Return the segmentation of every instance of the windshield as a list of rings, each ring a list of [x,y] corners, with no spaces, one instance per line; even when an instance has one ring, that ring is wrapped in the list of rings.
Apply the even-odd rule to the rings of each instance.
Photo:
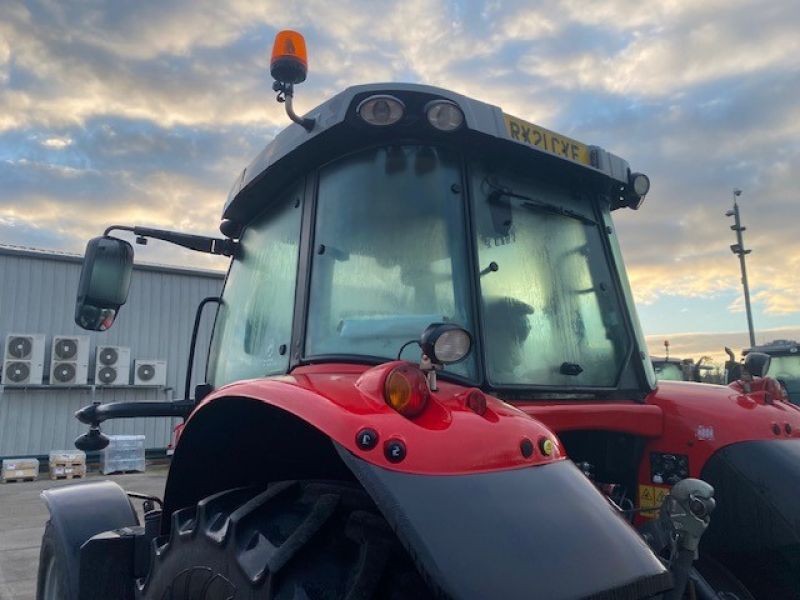
[[[665,380],[680,381],[684,380],[683,370],[678,364],[666,362],[656,362],[654,365],[654,369],[658,380]]]
[[[772,377],[781,381],[785,387],[791,398],[792,402],[796,403],[800,403],[800,355],[796,355],[772,356],[767,374]]]
[[[468,271],[466,229],[459,162],[455,155],[444,149],[409,145],[369,150],[333,163],[320,172],[305,356],[340,355],[358,355],[394,359],[405,342],[418,339],[427,325],[436,322],[453,322],[474,333]],[[466,361],[449,367],[449,371],[474,379],[477,375],[474,353]],[[401,357],[419,361],[420,350],[411,344]]]
[[[490,171],[473,164],[471,174],[484,326],[484,348],[488,381],[497,386],[516,385],[610,387],[617,382],[631,345],[601,239],[601,230],[593,214],[591,201],[560,187],[552,187],[538,180],[522,176],[519,172]]]
[[[289,372],[293,361],[420,360],[420,349],[415,343],[428,325],[439,322],[458,324],[472,334],[475,345],[466,360],[444,369],[477,385],[487,384],[508,393],[549,394],[566,387],[579,395],[600,388],[637,391],[641,384],[635,364],[642,364],[652,385],[652,364],[643,350],[631,361],[636,322],[629,324],[626,313],[633,308],[623,271],[607,205],[566,183],[548,183],[550,174],[532,174],[528,163],[503,162],[500,169],[465,160],[455,149],[409,144],[368,149],[333,162],[319,169],[315,195],[308,189],[314,180],[303,180],[274,199],[263,214],[248,225],[228,278],[210,352],[209,379],[215,386],[242,379]],[[298,314],[304,314],[306,323],[295,323]]]

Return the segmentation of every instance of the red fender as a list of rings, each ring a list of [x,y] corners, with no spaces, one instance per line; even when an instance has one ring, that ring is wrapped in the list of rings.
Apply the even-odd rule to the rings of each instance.
[[[205,407],[229,397],[250,398],[281,409],[309,423],[358,457],[382,468],[409,473],[439,475],[474,473],[531,466],[565,459],[565,454],[557,437],[542,424],[514,407],[487,395],[487,410],[481,415],[468,408],[466,396],[478,390],[441,381],[423,412],[412,419],[406,418],[387,405],[383,397],[384,383],[390,371],[399,365],[412,364],[404,361],[393,361],[373,368],[349,364],[328,364],[296,368],[291,375],[237,382],[220,388],[203,400],[187,423]],[[358,446],[357,435],[367,427],[378,434],[378,443],[368,450]],[[391,441],[399,441],[405,446],[406,454],[400,462],[389,462],[386,447]],[[547,438],[552,442],[553,450],[548,457],[542,449]]]

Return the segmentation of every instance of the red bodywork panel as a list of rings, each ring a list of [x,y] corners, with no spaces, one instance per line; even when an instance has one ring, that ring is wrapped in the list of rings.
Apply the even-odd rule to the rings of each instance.
[[[698,477],[706,461],[718,449],[736,442],[800,437],[800,409],[795,405],[780,401],[766,402],[764,387],[769,388],[770,378],[754,381],[751,393],[745,395],[739,385],[721,386],[670,381],[661,383],[658,388],[646,401],[661,408],[664,414],[664,435],[648,444],[648,451],[689,454],[690,476]],[[639,473],[645,475],[646,464]]]
[[[212,402],[223,401],[225,397],[242,397],[254,399],[281,408],[317,428],[358,457],[383,468],[418,474],[452,475],[525,467],[564,459],[565,454],[556,436],[541,423],[530,418],[521,411],[488,395],[486,412],[481,416],[466,406],[466,396],[474,389],[441,381],[423,412],[412,419],[404,417],[386,404],[383,394],[385,378],[395,366],[411,364],[403,361],[393,361],[372,368],[350,364],[329,364],[299,367],[291,375],[238,382],[220,388],[203,400],[195,412]],[[406,457],[398,463],[389,462],[384,453],[384,444],[391,440],[400,440],[406,447]],[[356,442],[357,433],[365,428],[375,429],[379,437],[378,445],[369,450],[361,449]],[[553,456],[543,456],[539,443],[546,438],[554,442]],[[524,457],[521,447],[526,439],[533,445],[533,454]]]
[[[557,432],[580,430],[593,430],[616,431],[646,437],[657,437],[662,434],[664,421],[661,407],[628,401],[629,402],[549,402],[519,402],[516,406],[528,414],[544,423],[550,428]]]
[[[689,476],[699,478],[708,459],[719,449],[738,442],[800,437],[800,408],[784,401],[780,386],[768,377],[752,381],[746,394],[743,382],[736,382],[727,387],[684,382],[665,381],[641,403],[629,402],[529,402],[516,405],[528,414],[540,420],[557,433],[574,430],[614,431],[648,438],[638,470],[637,506],[646,508],[659,506],[671,486],[653,475],[650,454],[682,455],[688,458]],[[656,512],[639,514],[636,521],[656,517]]]
[[[797,406],[781,401],[765,401],[765,395],[769,393],[771,381],[767,378],[753,381],[750,394],[745,394],[740,384],[736,383],[726,386],[670,381],[660,382],[658,388],[641,403],[631,401],[575,402],[526,402],[515,404],[518,408],[541,421],[557,433],[574,430],[591,430],[614,431],[651,438],[646,451],[689,454],[691,475],[697,477],[706,461],[715,451],[727,445],[742,441],[800,437],[800,410]],[[780,430],[778,434],[773,433],[776,426]]]
[[[467,407],[466,396],[475,389],[442,381],[424,411],[414,419],[405,418],[386,404],[383,393],[386,376],[396,366],[410,363],[395,361],[374,367],[336,363],[299,367],[291,375],[233,383],[212,393],[196,409],[231,396],[249,398],[278,407],[311,424],[357,456],[383,468],[418,474],[462,474],[531,466],[565,458],[565,451],[556,436],[559,432],[581,430],[614,431],[648,438],[637,477],[640,485],[652,485],[649,453],[679,454],[688,456],[690,476],[699,477],[706,460],[718,449],[740,441],[800,437],[800,408],[775,399],[770,379],[755,379],[748,395],[737,382],[728,387],[670,381],[664,382],[641,403],[632,401],[530,401],[510,405],[486,394],[487,410],[482,416]],[[401,462],[391,463],[383,452],[388,440],[401,440],[408,454]],[[356,444],[357,433],[366,427],[378,432],[378,444],[367,451]],[[555,453],[549,457],[542,454],[539,443],[547,437],[555,443]],[[531,440],[534,452],[528,458],[520,451],[523,440]]]

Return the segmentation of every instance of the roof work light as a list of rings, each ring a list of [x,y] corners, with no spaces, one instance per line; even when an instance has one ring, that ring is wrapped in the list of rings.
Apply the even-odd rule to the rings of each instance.
[[[641,206],[647,193],[650,191],[650,180],[644,173],[629,173],[629,186],[627,195],[627,206],[637,211]]]
[[[425,109],[427,119],[432,126],[441,131],[453,131],[461,127],[464,121],[464,116],[462,111],[455,103],[445,100],[434,100],[427,105]]]
[[[632,173],[630,176],[630,182],[635,194],[641,197],[645,196],[649,192],[650,184],[649,178],[644,173]]]
[[[403,117],[405,110],[405,105],[399,99],[389,95],[375,95],[367,98],[358,105],[356,112],[364,121],[371,125],[380,126],[386,126],[391,125],[397,122]]]

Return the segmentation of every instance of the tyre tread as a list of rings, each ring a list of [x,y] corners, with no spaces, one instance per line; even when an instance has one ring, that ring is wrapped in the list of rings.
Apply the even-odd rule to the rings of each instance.
[[[290,481],[276,483],[261,491],[250,488],[235,488],[204,498],[195,507],[178,510],[171,517],[172,529],[168,537],[154,540],[151,570],[146,580],[137,582],[138,598],[148,600],[216,600],[228,594],[210,589],[219,573],[233,588],[230,599],[273,598],[345,598],[349,600],[364,600],[377,597],[418,598],[425,587],[407,555],[386,522],[378,513],[366,493],[350,484],[334,482],[309,482]],[[412,584],[408,595],[391,592],[391,596],[383,596],[386,581],[412,580],[416,578],[420,585]],[[330,550],[343,543],[349,549],[342,557]],[[309,569],[320,569],[320,580],[304,577]],[[405,555],[405,566],[395,572],[404,561],[392,560],[393,552]],[[209,575],[204,560],[218,563]],[[328,589],[324,584],[333,575],[336,589]],[[207,577],[204,585],[194,577]]]

